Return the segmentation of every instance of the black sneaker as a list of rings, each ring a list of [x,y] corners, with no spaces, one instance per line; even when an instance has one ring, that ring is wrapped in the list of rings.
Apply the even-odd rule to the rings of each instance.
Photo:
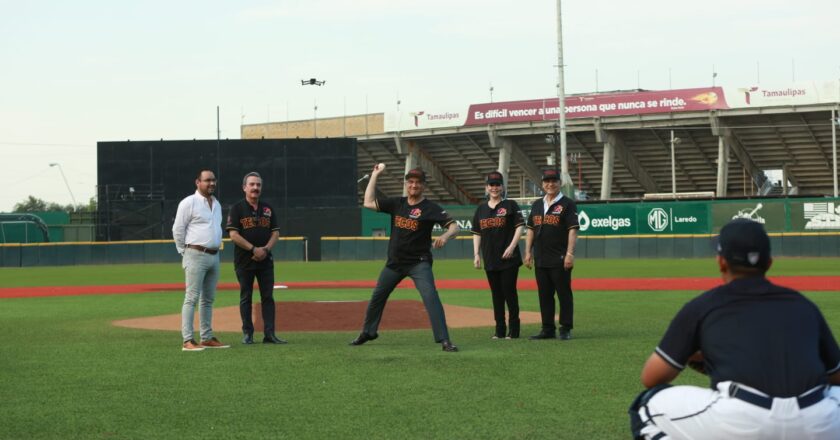
[[[358,337],[349,343],[349,345],[356,346],[361,345],[369,341],[370,341],[374,340],[378,338],[378,334],[376,335],[371,336],[364,332],[361,332]]]
[[[262,342],[265,344],[285,344],[289,343],[285,340],[279,338],[272,333],[268,334],[266,334]]]
[[[254,344],[253,335],[251,334],[244,334],[242,341],[242,344],[251,345],[249,344]]]
[[[539,333],[535,335],[529,337],[530,340],[538,340],[551,339],[555,339],[556,337],[555,333],[543,330]]]
[[[458,351],[458,347],[451,343],[448,339],[444,339],[441,343],[443,351],[448,352],[456,352]]]
[[[558,339],[563,340],[570,340],[572,337],[571,333],[571,329],[567,328],[563,328],[561,327],[559,331]]]

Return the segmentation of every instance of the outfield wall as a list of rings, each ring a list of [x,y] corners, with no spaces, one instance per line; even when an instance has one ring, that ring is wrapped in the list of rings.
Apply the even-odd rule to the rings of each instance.
[[[175,251],[174,244],[167,240],[147,241],[62,243],[0,244],[0,267],[14,267],[146,263],[180,263],[180,257]],[[576,252],[577,260],[591,258],[710,258],[715,255],[714,234],[663,235],[646,235],[579,236]],[[840,257],[840,233],[833,232],[795,233],[769,233],[774,256],[797,257]],[[387,260],[388,237],[320,237],[320,259],[326,261]],[[275,261],[309,261],[311,242],[304,237],[282,237],[274,249]],[[442,249],[432,249],[436,259],[472,259],[473,246],[471,236],[458,236]],[[226,263],[233,261],[233,244],[226,239],[221,260]],[[520,248],[525,244],[522,238]]]
[[[715,255],[714,233],[674,235],[625,235],[603,236],[580,236],[576,250],[576,258],[709,258]],[[769,233],[774,256],[801,257],[840,257],[840,233],[828,232],[819,233]],[[387,256],[388,237],[321,237],[321,260],[385,260]],[[451,241],[442,249],[433,249],[434,258],[450,258],[473,259],[473,246],[471,237],[461,236]],[[524,236],[520,243],[521,251],[524,244]]]
[[[0,267],[62,266],[67,265],[117,264],[156,263],[180,263],[181,257],[176,251],[174,244],[171,240],[151,240],[145,241],[102,242],[76,242],[16,244],[0,244]],[[276,261],[304,261],[308,259],[308,240],[304,237],[281,237],[272,252]],[[222,262],[233,262],[234,245],[228,238],[223,241]]]
[[[788,197],[780,198],[769,198],[659,201],[644,201],[577,202],[577,208],[581,237],[653,235],[667,237],[675,234],[684,235],[705,235],[717,233],[723,225],[735,218],[745,218],[761,223],[769,233],[787,233],[840,232],[840,198],[803,197],[799,198]],[[390,217],[386,214],[364,209],[361,214],[361,236],[386,235],[390,232]],[[464,231],[470,230],[476,205],[445,205],[445,209]],[[523,216],[527,217],[531,205],[519,203]],[[437,225],[434,230],[443,232]]]

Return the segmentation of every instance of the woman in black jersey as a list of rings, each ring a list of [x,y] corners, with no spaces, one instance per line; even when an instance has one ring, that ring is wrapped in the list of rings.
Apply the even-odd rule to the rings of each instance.
[[[487,175],[486,190],[489,196],[488,200],[477,207],[472,224],[474,255],[474,265],[476,269],[481,269],[481,260],[484,259],[484,267],[491,290],[496,325],[494,339],[505,338],[520,338],[520,328],[518,294],[516,286],[519,268],[522,264],[518,243],[524,229],[524,222],[519,206],[515,201],[504,199],[504,179],[500,172],[494,171]],[[507,327],[505,319],[505,304],[507,304],[509,319]]]

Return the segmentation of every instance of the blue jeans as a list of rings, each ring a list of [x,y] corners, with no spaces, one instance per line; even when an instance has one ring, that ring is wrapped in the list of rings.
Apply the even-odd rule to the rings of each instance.
[[[212,255],[187,247],[183,255],[182,264],[185,272],[186,284],[185,298],[182,308],[182,339],[186,341],[194,339],[194,330],[193,325],[196,302],[199,306],[200,340],[208,340],[213,337],[212,326],[212,306],[215,298],[217,283],[219,278],[220,254]]]
[[[431,262],[422,262],[412,266],[395,269],[384,267],[381,272],[366,311],[363,332],[371,336],[377,335],[378,329],[387,299],[396,287],[404,278],[409,277],[413,280],[420,294],[429,317],[435,341],[440,342],[449,337],[444,310],[434,283],[434,278],[431,268]]]

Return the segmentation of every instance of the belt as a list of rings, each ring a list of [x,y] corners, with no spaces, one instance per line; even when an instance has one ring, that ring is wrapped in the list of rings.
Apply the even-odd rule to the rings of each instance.
[[[199,245],[187,244],[186,247],[197,250],[201,252],[206,253],[212,255],[214,255],[218,253],[218,249],[213,249],[207,248]]]
[[[729,386],[729,395],[742,401],[770,410],[772,407],[773,397],[760,395],[740,387],[734,383]],[[824,386],[818,386],[796,397],[799,409],[804,409],[822,401],[824,397]]]

